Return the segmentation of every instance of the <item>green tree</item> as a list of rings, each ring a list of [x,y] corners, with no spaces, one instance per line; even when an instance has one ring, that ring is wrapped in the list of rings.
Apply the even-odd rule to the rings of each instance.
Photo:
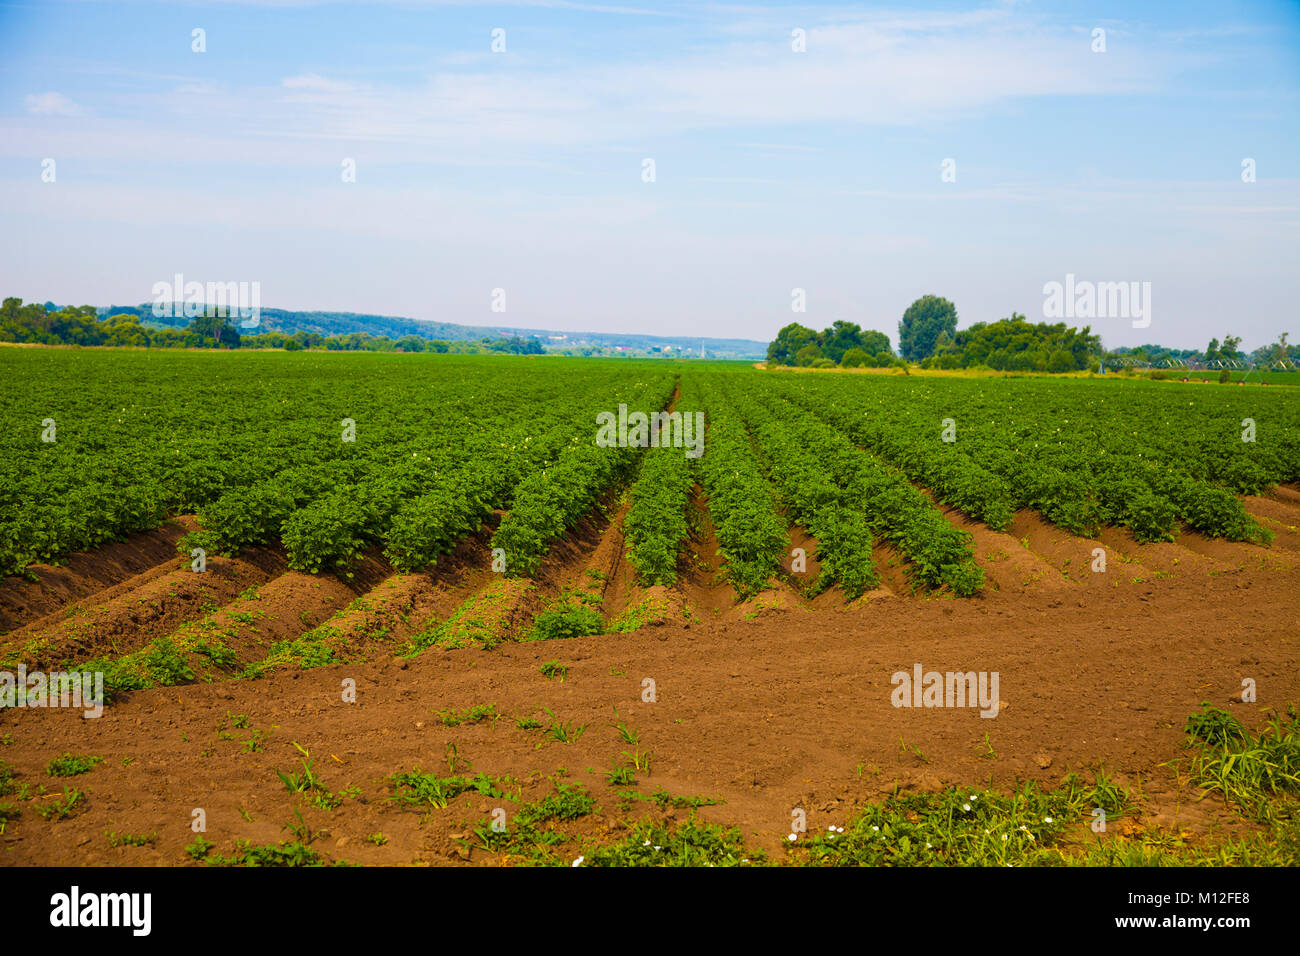
[[[879,355],[892,356],[892,349],[889,337],[885,333],[873,330],[864,330],[861,335],[861,349],[869,355]]]
[[[240,343],[239,333],[235,325],[229,321],[228,316],[220,315],[215,308],[210,308],[202,315],[195,317],[185,331],[193,333],[202,340],[211,339],[216,347],[238,348]]]
[[[1055,373],[1060,373],[1074,371],[1076,367],[1073,353],[1065,349],[1056,349],[1051,355],[1048,362],[1047,371]]]
[[[805,367],[811,366],[815,361],[823,357],[819,347],[815,344],[810,343],[799,349],[795,357],[794,365]]]
[[[851,348],[846,351],[841,358],[840,363],[841,367],[849,368],[862,367],[868,365],[872,359],[867,352],[860,348]]]
[[[1272,348],[1271,358],[1277,362],[1287,361],[1290,350],[1288,344],[1289,333],[1284,332],[1280,334],[1278,342]]]
[[[816,344],[819,335],[813,330],[796,323],[791,323],[780,330],[776,338],[768,347],[767,360],[770,364],[789,365],[797,365],[797,355],[800,349],[810,344]]]
[[[919,362],[931,354],[940,334],[946,330],[951,336],[956,333],[957,315],[955,307],[949,300],[933,295],[926,295],[912,303],[905,312],[899,326],[900,350],[907,361]]]
[[[857,324],[841,320],[837,320],[821,334],[821,348],[824,356],[837,364],[850,348],[864,348],[861,328]]]

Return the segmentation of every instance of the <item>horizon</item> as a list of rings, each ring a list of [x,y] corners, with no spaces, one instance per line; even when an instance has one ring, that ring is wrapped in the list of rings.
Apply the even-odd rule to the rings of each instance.
[[[955,303],[961,329],[1011,316],[1093,329],[1108,347],[1202,349],[1211,337],[1241,336],[1246,352],[1296,333],[1300,58],[1300,6],[1270,1],[1237,6],[1130,4],[1123,18],[1098,18],[1089,4],[935,3],[903,11],[890,4],[744,5],[525,3],[304,3],[0,3],[0,177],[5,195],[0,221],[11,238],[0,271],[2,295],[66,303],[149,302],[153,285],[179,272],[203,281],[259,281],[265,301],[294,302],[290,308],[541,331],[769,341],[790,321],[819,330],[840,319],[884,332],[897,349],[899,318],[914,299],[934,293]],[[1068,282],[1145,286],[1146,327],[1122,316],[1062,318],[1049,314],[1047,286]],[[791,310],[802,289],[807,311]]]

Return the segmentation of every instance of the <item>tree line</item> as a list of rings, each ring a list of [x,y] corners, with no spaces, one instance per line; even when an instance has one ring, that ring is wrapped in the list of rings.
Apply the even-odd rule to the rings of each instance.
[[[1231,362],[1262,364],[1281,361],[1300,362],[1300,346],[1290,345],[1284,332],[1276,344],[1261,347],[1248,355],[1240,350],[1241,337],[1230,335],[1211,339],[1204,350],[1175,350],[1153,345],[1107,351],[1088,325],[1078,329],[1062,323],[1031,323],[1020,313],[992,322],[977,322],[962,330],[957,330],[957,311],[951,300],[928,294],[911,303],[899,323],[899,353],[894,353],[884,332],[862,330],[857,324],[839,320],[820,333],[794,322],[784,327],[767,349],[768,364],[817,368],[874,366],[883,367],[916,364],[923,368],[949,369],[984,368],[1002,371],[1029,371],[1059,373],[1078,371],[1126,359],[1155,364],[1171,359],[1197,365]]]
[[[50,303],[24,303],[20,298],[10,297],[0,302],[0,342],[60,345],[155,348],[283,349],[293,351],[312,349],[334,351],[544,354],[540,340],[518,336],[450,341],[407,335],[395,339],[362,332],[333,335],[304,331],[291,333],[269,332],[251,335],[234,320],[211,309],[206,314],[194,317],[186,328],[148,325],[137,314],[123,313],[100,318],[94,306],[55,307]]]

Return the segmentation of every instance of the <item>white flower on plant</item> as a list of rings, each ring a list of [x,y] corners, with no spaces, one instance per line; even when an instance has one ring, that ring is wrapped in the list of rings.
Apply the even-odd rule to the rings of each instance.
[[[788,836],[788,840],[791,842],[797,842],[798,837],[797,833],[792,832]]]
[[[584,862],[585,856],[580,856],[574,860],[571,865],[573,867],[578,867]]]

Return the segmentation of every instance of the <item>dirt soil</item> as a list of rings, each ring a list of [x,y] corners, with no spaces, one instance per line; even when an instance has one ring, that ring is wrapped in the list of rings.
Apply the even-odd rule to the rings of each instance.
[[[274,670],[263,677],[135,691],[111,703],[97,720],[68,709],[0,710],[0,757],[30,789],[76,787],[86,794],[80,813],[46,821],[35,810],[53,797],[24,801],[0,834],[0,864],[188,864],[193,810],[206,813],[208,839],[229,853],[238,838],[260,843],[286,841],[298,806],[325,857],[369,864],[493,865],[496,854],[465,850],[454,838],[483,823],[499,801],[470,793],[424,815],[390,802],[389,775],[417,768],[511,776],[537,796],[560,769],[591,789],[602,809],[582,825],[587,836],[616,840],[628,823],[604,774],[628,747],[613,726],[623,721],[640,734],[639,748],[652,754],[651,770],[636,786],[720,800],[698,811],[703,819],[741,827],[749,844],[779,854],[794,808],[806,809],[809,829],[843,824],[854,808],[894,790],[1057,782],[1068,772],[1103,768],[1144,794],[1151,821],[1197,834],[1231,832],[1240,819],[1214,798],[1196,803],[1176,778],[1186,717],[1207,700],[1255,726],[1300,695],[1300,496],[1287,487],[1247,505],[1282,531],[1271,549],[1181,535],[1175,543],[1140,546],[1119,529],[1096,541],[1074,538],[1026,513],[1000,534],[950,512],[949,519],[971,530],[990,582],[982,596],[963,600],[915,592],[886,549],[879,549],[883,586],[852,603],[824,594],[808,602],[788,578],[743,605],[717,576],[716,541],[706,520],[692,542],[677,599],[692,612],[637,631],[481,648],[432,648],[413,658],[396,657],[390,634],[357,663]],[[299,633],[334,611],[362,636],[392,626],[411,634],[498,580],[475,554],[458,554],[427,576],[392,576],[376,566],[359,582],[319,581],[318,614],[286,617],[286,634]],[[600,583],[610,621],[642,596],[624,562],[618,508],[584,527],[551,558],[529,603],[540,607],[566,587]],[[76,587],[35,602],[9,578],[0,607],[40,609],[5,640],[49,634],[86,607],[102,608],[112,634],[124,637],[122,607],[150,608],[119,588],[130,582],[150,595],[178,568],[173,552],[159,556],[158,572],[136,568],[104,578],[100,595]],[[998,672],[1000,711],[987,719],[975,708],[901,708],[891,703],[893,673],[923,670]],[[304,749],[330,790],[360,789],[334,810],[311,809],[290,794],[275,772],[298,770]],[[586,730],[570,744],[515,725],[514,716],[550,721],[545,709]],[[64,752],[104,758],[88,773],[66,778],[47,775],[48,762]],[[446,726],[438,714],[492,704],[500,719]],[[142,630],[159,634],[175,622],[165,608],[141,616]],[[109,834],[157,834],[144,846],[112,846]],[[247,576],[289,581],[280,567],[248,565]],[[538,672],[548,660],[568,666],[563,681]],[[1257,685],[1257,702],[1240,702],[1247,677]],[[791,542],[812,552],[816,543],[794,528]],[[1107,551],[1107,571],[1091,570],[1097,548]],[[344,611],[342,601],[361,590],[367,602]],[[259,748],[245,744],[255,730],[266,734]],[[643,700],[646,679],[653,681],[655,701]]]

